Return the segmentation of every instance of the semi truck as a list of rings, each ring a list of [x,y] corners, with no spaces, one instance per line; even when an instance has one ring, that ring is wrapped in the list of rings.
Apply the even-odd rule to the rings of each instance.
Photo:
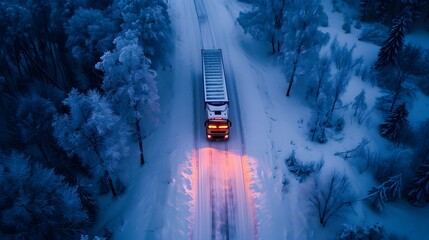
[[[202,57],[202,72],[204,87],[204,95],[206,119],[205,123],[206,131],[206,138],[209,140],[228,140],[230,136],[230,131],[231,123],[229,119],[229,103],[226,84],[222,53],[222,49],[201,49]]]

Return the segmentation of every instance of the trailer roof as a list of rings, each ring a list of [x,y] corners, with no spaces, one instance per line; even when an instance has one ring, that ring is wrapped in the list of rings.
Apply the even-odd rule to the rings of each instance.
[[[204,84],[205,102],[228,102],[228,98],[225,79],[224,69],[223,64],[222,53],[221,49],[202,49],[202,58],[203,74]]]

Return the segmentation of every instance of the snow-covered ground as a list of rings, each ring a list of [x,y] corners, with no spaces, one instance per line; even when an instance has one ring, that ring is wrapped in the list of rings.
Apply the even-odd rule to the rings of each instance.
[[[361,126],[352,117],[352,109],[344,110],[345,128],[343,134],[323,145],[309,141],[308,123],[310,119],[310,108],[306,102],[298,97],[285,97],[287,83],[279,65],[273,61],[268,44],[255,41],[243,32],[236,19],[240,11],[247,9],[248,5],[232,0],[204,1],[212,34],[216,37],[212,45],[223,49],[227,72],[232,73],[236,92],[236,101],[240,108],[241,128],[245,152],[243,164],[247,193],[251,195],[254,213],[248,215],[257,224],[251,235],[258,239],[332,239],[343,222],[364,226],[381,222],[388,232],[412,239],[425,239],[429,234],[427,223],[429,208],[415,208],[403,201],[388,203],[383,213],[375,213],[364,202],[359,202],[347,219],[332,219],[325,228],[320,227],[317,218],[310,213],[304,184],[297,182],[287,171],[284,161],[295,149],[297,158],[303,161],[316,161],[324,157],[325,163],[322,172],[327,174],[334,169],[344,172],[350,177],[354,189],[360,198],[364,198],[371,187],[377,184],[368,173],[360,173],[356,167],[334,153],[355,147],[364,137],[371,141],[371,149],[379,151],[391,151],[389,143],[376,132],[381,119],[376,112]],[[129,169],[126,194],[115,201],[106,204],[106,209],[102,209],[98,223],[93,232],[98,234],[104,225],[114,231],[114,239],[198,239],[195,234],[195,218],[198,214],[198,189],[206,187],[198,184],[198,143],[204,136],[195,137],[203,122],[196,122],[198,111],[197,97],[194,89],[201,66],[198,60],[202,43],[198,19],[193,0],[169,0],[175,46],[171,51],[170,66],[157,70],[162,111],[159,115],[160,123],[148,129],[145,144],[147,163],[144,167]],[[363,55],[365,63],[371,65],[377,57],[378,47],[371,44],[357,41],[358,30],[353,28],[351,34],[345,34],[341,28],[343,16],[339,13],[332,13],[331,0],[323,0],[323,5],[329,17],[329,27],[321,29],[330,33],[331,42],[336,35],[340,43],[356,44],[355,57]],[[350,103],[362,89],[366,89],[369,108],[375,103],[375,99],[380,93],[379,89],[355,76],[351,81],[342,99],[344,104]],[[415,105],[410,111],[410,122],[414,123],[429,118],[429,98],[418,92]],[[289,182],[285,190],[282,183],[285,176]],[[408,39],[419,42],[422,34]]]

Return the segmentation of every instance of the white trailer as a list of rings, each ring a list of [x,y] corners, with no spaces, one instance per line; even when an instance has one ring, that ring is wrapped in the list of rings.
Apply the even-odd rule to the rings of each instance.
[[[229,139],[229,132],[231,124],[228,117],[229,104],[224,69],[221,49],[202,49],[202,68],[204,87],[205,106],[207,118],[205,123],[206,129],[206,135],[208,140],[225,140]]]

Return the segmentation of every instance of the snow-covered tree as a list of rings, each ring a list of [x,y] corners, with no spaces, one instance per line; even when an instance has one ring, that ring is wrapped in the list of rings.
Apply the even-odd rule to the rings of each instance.
[[[340,230],[336,239],[339,240],[361,240],[368,239],[387,240],[396,239],[388,234],[387,234],[384,228],[384,226],[379,223],[370,226],[366,226],[364,227],[345,224],[343,224]]]
[[[349,49],[346,44],[340,47],[336,38],[331,45],[331,49],[333,61],[335,64],[337,72],[336,73],[333,80],[333,90],[332,94],[333,98],[332,105],[330,111],[331,115],[335,109],[336,104],[340,101],[340,97],[344,92],[351,78],[351,71],[358,63],[362,61],[361,59],[354,60],[352,55],[353,55],[354,46]]]
[[[323,92],[319,94],[319,97],[312,109],[311,115],[311,119],[309,122],[310,131],[311,135],[311,139],[312,141],[316,141],[320,143],[324,143],[328,141],[326,134],[326,127],[328,119],[329,114],[330,98],[328,98]]]
[[[144,53],[153,60],[159,56],[161,56],[165,53],[166,43],[170,34],[170,19],[167,11],[168,7],[164,0],[114,0],[112,6],[113,11],[120,16],[122,24],[121,27],[123,33],[130,31],[134,32],[139,42],[139,45],[144,46]]]
[[[320,58],[319,63],[317,67],[316,73],[317,77],[317,82],[316,91],[315,102],[317,102],[321,91],[322,90],[329,79],[331,75],[331,60],[326,56],[322,56],[324,57]]]
[[[408,190],[407,197],[408,201],[415,206],[422,207],[426,205],[429,201],[429,164],[425,163],[427,164],[423,164],[416,170],[416,175],[412,181],[410,189]]]
[[[407,129],[408,127],[408,111],[405,104],[401,104],[401,105],[397,107],[394,111],[389,114],[386,119],[385,122],[380,125],[380,134],[387,139],[396,141],[399,143],[400,138],[401,138]]]
[[[129,31],[122,36],[117,37],[114,41],[116,47],[113,52],[106,52],[101,58],[101,62],[96,64],[96,68],[104,72],[104,78],[102,86],[115,109],[132,127],[137,138],[140,151],[140,160],[142,165],[144,164],[143,143],[143,138],[141,130],[143,117],[148,118],[152,115],[151,112],[160,110],[157,101],[159,97],[157,93],[156,80],[156,72],[150,68],[151,61],[145,57],[143,50],[133,32]]]
[[[366,94],[365,90],[362,90],[354,99],[354,104],[353,102],[352,107],[354,110],[354,115],[352,115],[358,119],[358,123],[361,124],[362,122],[368,106],[367,107],[366,98]]]
[[[114,174],[118,167],[118,162],[124,158],[126,154],[125,140],[123,139],[129,134],[121,124],[119,117],[115,115],[109,102],[96,91],[92,90],[85,94],[81,94],[74,88],[62,103],[70,109],[69,114],[64,114],[55,117],[53,124],[55,136],[59,145],[66,151],[73,154],[77,154],[82,160],[84,165],[89,167],[99,178],[106,178],[113,195],[118,196],[111,176]]]
[[[312,208],[315,212],[318,217],[320,223],[324,228],[327,223],[331,218],[340,216],[346,212],[356,201],[356,196],[352,191],[350,187],[350,183],[349,178],[345,175],[334,172],[327,178],[322,178],[318,175],[315,176],[314,181],[314,189],[309,198]]]
[[[378,58],[374,66],[376,70],[380,70],[391,65],[396,64],[403,47],[404,40],[405,34],[408,32],[407,19],[404,15],[402,15],[395,19],[392,26],[388,38],[384,42],[382,46],[378,55]]]
[[[70,186],[65,182],[63,177],[55,174],[54,170],[45,168],[38,164],[31,164],[29,160],[25,155],[16,152],[9,154],[0,153],[0,239],[76,239],[79,235],[83,233],[83,229],[87,224],[88,217],[82,207],[77,191],[76,187]]]
[[[271,43],[272,51],[273,55],[276,51],[280,53],[281,47],[281,36],[280,31],[284,22],[284,16],[287,5],[287,0],[256,0],[255,3],[254,10],[245,12],[240,12],[238,19],[238,23],[242,26],[245,32],[250,34],[254,38],[261,41],[267,41]]]
[[[295,150],[293,150],[291,154],[285,161],[285,163],[288,169],[291,173],[295,175],[296,179],[300,182],[301,182],[305,181],[307,177],[314,173],[318,174],[322,168],[324,164],[324,162],[323,158],[317,162],[310,162],[306,163],[298,160],[295,155]]]
[[[319,30],[319,26],[326,25],[327,16],[324,12],[319,0],[299,1],[295,0],[290,2],[286,5],[286,10],[283,16],[283,24],[281,30],[282,37],[283,35],[281,57],[284,62],[284,68],[289,79],[289,83],[286,96],[289,96],[293,84],[296,78],[302,75],[307,75],[314,71],[312,63],[317,61],[321,47],[326,44],[329,38],[329,34],[323,33]]]

